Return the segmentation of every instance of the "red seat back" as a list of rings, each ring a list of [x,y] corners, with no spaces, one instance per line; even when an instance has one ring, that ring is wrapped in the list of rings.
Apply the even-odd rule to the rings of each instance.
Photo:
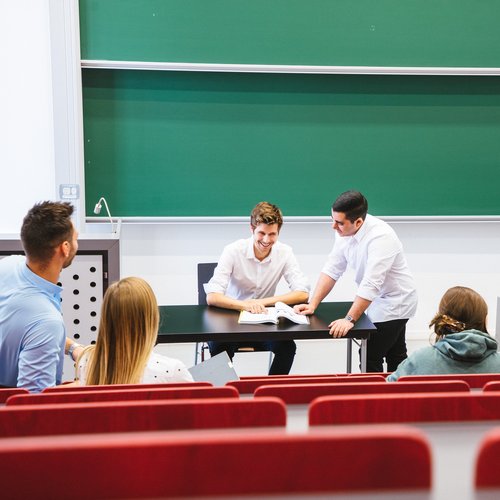
[[[500,391],[500,381],[489,381],[491,382],[487,382],[483,387],[483,392],[496,391]]]
[[[431,483],[431,458],[429,446],[422,434],[415,429],[396,427],[380,429],[324,430],[308,434],[290,434],[265,431],[256,432],[166,433],[156,432],[106,435],[62,436],[0,440],[0,479],[2,495],[12,500],[29,498],[64,499],[69,496],[73,499],[221,497],[251,495],[257,497],[284,494],[324,494],[338,492],[380,492],[412,491],[429,492]],[[74,474],[63,474],[69,464],[76,464],[80,481],[75,485]],[[29,480],[20,480],[19,471],[29,471]]]
[[[435,381],[444,380],[442,381],[459,380],[464,381],[468,383],[470,387],[474,389],[481,388],[488,382],[493,381],[500,381],[500,373],[486,373],[484,374],[456,374],[422,375],[403,376],[398,379],[398,381]]]
[[[327,396],[318,398],[312,402],[309,411],[309,425],[376,423],[443,422],[455,421],[460,422],[473,421],[500,420],[500,394],[492,393],[456,393],[373,394],[344,396]]]
[[[234,387],[238,390],[240,394],[244,393],[249,394],[253,393],[257,387],[265,385],[280,385],[294,383],[308,384],[354,382],[385,382],[384,376],[376,375],[368,375],[361,377],[352,378],[348,377],[333,377],[329,376],[323,377],[294,377],[274,378],[266,377],[233,381],[228,382],[226,385]]]
[[[265,377],[261,375],[247,376],[241,376],[239,380],[252,380],[265,378],[272,379],[282,379],[305,378],[317,377],[328,378],[334,378],[338,376],[338,374],[290,374],[288,375],[266,375]],[[343,376],[347,376],[350,374],[343,374]]]
[[[66,392],[81,391],[112,390],[144,389],[162,388],[187,387],[212,386],[212,384],[208,382],[188,382],[184,383],[173,383],[151,384],[118,384],[96,385],[90,385],[80,386],[82,385],[69,386],[64,384],[56,387],[47,387],[41,392],[45,393],[49,392],[49,393],[62,391]]]
[[[240,393],[233,387],[179,387],[169,388],[136,389],[120,390],[77,391],[67,392],[61,390],[57,392],[34,394],[30,394],[16,395],[9,398],[6,402],[7,406],[18,405],[41,404],[87,402],[110,401],[145,400],[180,399],[203,398],[214,398],[229,397],[238,398]]]
[[[102,402],[80,403],[64,403],[41,405],[5,406],[0,413],[0,437],[27,436],[84,433],[126,432],[135,431],[220,428],[264,426],[286,426],[286,409],[284,403],[276,398],[264,398],[244,400],[233,398],[210,399]]]
[[[318,397],[330,395],[366,394],[375,393],[379,394],[388,393],[438,392],[470,392],[468,384],[462,381],[452,381],[448,382],[402,382],[398,384],[383,382],[368,382],[313,384],[303,384],[269,385],[259,387],[255,390],[254,397],[278,397],[288,404],[308,404]]]
[[[5,403],[10,396],[18,394],[29,394],[29,392],[27,389],[19,388],[0,388],[0,404],[1,404]]]
[[[500,428],[496,428],[488,433],[480,443],[478,456],[476,461],[475,476],[475,484],[477,489],[483,489],[500,488]]]

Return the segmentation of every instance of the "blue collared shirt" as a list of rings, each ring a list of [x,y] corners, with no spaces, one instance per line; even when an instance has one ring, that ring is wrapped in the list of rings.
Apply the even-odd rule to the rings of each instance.
[[[13,256],[0,259],[0,385],[15,387],[22,387],[37,393],[47,387],[61,384],[66,334],[61,312],[60,297],[62,288],[40,277],[29,269],[24,256]]]

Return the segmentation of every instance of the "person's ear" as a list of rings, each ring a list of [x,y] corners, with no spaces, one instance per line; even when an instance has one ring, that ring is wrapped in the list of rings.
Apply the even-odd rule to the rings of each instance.
[[[66,258],[69,256],[70,252],[70,244],[68,241],[64,241],[60,246],[64,256]]]

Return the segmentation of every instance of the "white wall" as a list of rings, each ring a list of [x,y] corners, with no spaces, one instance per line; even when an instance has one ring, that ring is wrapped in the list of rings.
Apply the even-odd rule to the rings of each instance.
[[[23,217],[28,209],[37,201],[55,198],[54,141],[51,56],[48,0],[1,0],[0,5],[0,66],[2,70],[0,81],[0,169],[1,176],[0,193],[1,232],[13,233],[18,231]]]
[[[55,186],[65,182],[78,182],[78,144],[78,130],[72,134],[60,133],[64,120],[53,118],[53,108],[63,117],[65,107],[69,109],[68,96],[78,99],[78,91],[56,92],[53,99],[52,87],[58,88],[68,71],[65,62],[51,60],[50,40],[55,31],[64,32],[64,27],[48,23],[52,3],[52,9],[75,4],[73,0],[3,0],[0,4],[0,52],[3,71],[8,76],[1,79],[0,106],[0,166],[2,177],[0,184],[0,234],[17,232],[24,213],[35,201],[56,197]],[[403,242],[408,260],[417,282],[420,300],[417,316],[408,324],[408,342],[410,350],[428,342],[429,333],[426,326],[434,314],[440,297],[448,287],[459,284],[473,287],[486,298],[490,309],[490,332],[494,331],[497,297],[500,293],[500,222],[394,222],[393,226]],[[249,234],[247,223],[163,224],[123,224],[122,229],[122,275],[139,275],[151,282],[162,304],[196,303],[196,263],[216,260],[225,244]],[[299,262],[314,284],[333,241],[333,233],[328,224],[285,223],[280,238],[294,247]],[[345,341],[300,341],[298,354],[293,369],[294,373],[345,371]],[[250,355],[241,355],[237,363],[241,374],[265,372],[267,364],[266,354],[257,353]],[[331,295],[331,300],[350,300],[356,290],[347,276]],[[180,357],[188,364],[192,364],[193,346],[160,346],[159,350]],[[67,155],[67,173],[55,167],[54,150],[59,148],[77,151]],[[77,111],[68,110],[67,115],[78,116],[78,102],[73,102]],[[62,17],[54,22],[68,22],[68,16]],[[75,47],[69,47],[67,53],[73,53]],[[324,207],[326,216],[330,207]]]

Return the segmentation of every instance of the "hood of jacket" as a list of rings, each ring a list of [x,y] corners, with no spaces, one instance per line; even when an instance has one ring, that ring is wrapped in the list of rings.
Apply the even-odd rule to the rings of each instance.
[[[454,360],[473,363],[480,362],[497,351],[498,345],[496,340],[485,333],[477,330],[467,330],[460,332],[446,335],[443,339],[439,340],[434,346],[440,353]]]

